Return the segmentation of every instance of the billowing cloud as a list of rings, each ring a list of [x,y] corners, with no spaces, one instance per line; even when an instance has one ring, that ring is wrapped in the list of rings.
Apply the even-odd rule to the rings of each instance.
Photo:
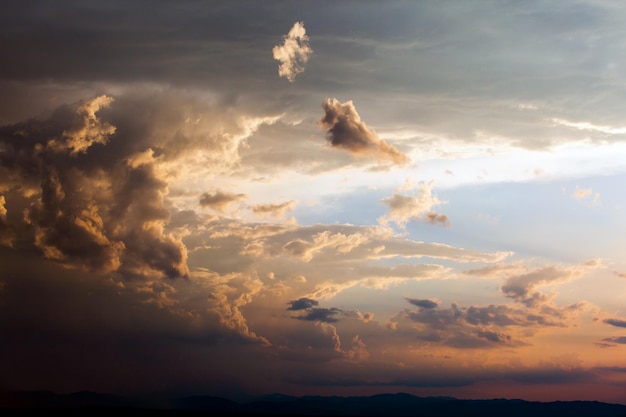
[[[180,238],[165,232],[164,227],[170,217],[164,201],[167,192],[167,184],[157,170],[154,157],[144,158],[144,163],[139,164],[119,162],[132,160],[134,152],[117,147],[118,130],[108,122],[100,120],[97,114],[103,107],[111,103],[112,99],[102,96],[75,106],[61,107],[49,120],[36,120],[2,128],[0,132],[0,145],[4,150],[0,155],[4,176],[1,187],[8,190],[4,197],[23,205],[24,217],[6,219],[15,230],[20,230],[20,241],[33,243],[46,258],[60,262],[68,266],[79,266],[101,271],[114,271],[123,270],[125,274],[147,276],[154,273],[174,278],[188,276],[186,249]]]
[[[204,193],[200,198],[199,202],[201,206],[205,207],[209,207],[218,211],[222,212],[231,204],[237,201],[248,198],[246,194],[241,193],[237,194],[227,192],[220,190],[216,190],[210,193]]]
[[[327,98],[322,104],[324,114],[318,123],[323,128],[327,130],[327,139],[331,146],[345,150],[356,156],[365,156],[388,161],[400,165],[406,165],[410,160],[407,156],[399,151],[394,147],[383,140],[379,139],[375,133],[362,121],[352,101],[348,101],[344,103],[339,102],[336,98]]]
[[[296,22],[287,34],[283,38],[283,43],[274,47],[272,51],[274,59],[280,62],[278,70],[279,76],[287,78],[290,82],[294,82],[296,76],[304,71],[304,66],[308,61],[313,51],[309,44],[309,38],[304,27],[303,22]]]

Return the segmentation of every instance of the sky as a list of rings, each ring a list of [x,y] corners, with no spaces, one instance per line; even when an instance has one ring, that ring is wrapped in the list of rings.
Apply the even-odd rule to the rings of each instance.
[[[367,395],[396,392],[464,398],[521,398],[531,400],[597,400],[626,404],[626,197],[621,191],[626,180],[626,6],[616,1],[273,1],[5,1],[0,16],[0,365],[0,390],[90,391],[118,394],[211,395],[240,398],[277,392],[293,395]]]

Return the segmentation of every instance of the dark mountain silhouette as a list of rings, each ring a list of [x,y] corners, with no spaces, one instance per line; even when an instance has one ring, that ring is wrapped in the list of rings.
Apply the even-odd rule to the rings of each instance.
[[[626,417],[626,405],[613,404],[591,401],[575,401],[537,402],[501,399],[485,400],[463,400],[450,397],[419,397],[407,394],[384,394],[365,397],[311,396],[296,397],[279,394],[267,395],[245,403],[209,396],[192,396],[174,399],[159,399],[142,397],[132,398],[89,392],[81,392],[70,394],[60,394],[44,391],[10,392],[0,393],[0,411],[3,415],[32,413],[63,409],[64,414],[75,415],[100,411],[111,412],[131,412],[135,415],[168,415],[273,416],[346,416],[373,417],[380,416],[403,417],[484,417],[505,415],[509,417],[552,417],[556,416],[583,417]]]

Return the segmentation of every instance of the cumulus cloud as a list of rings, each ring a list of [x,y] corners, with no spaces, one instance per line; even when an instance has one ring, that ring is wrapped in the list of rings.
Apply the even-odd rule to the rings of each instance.
[[[436,224],[449,225],[448,217],[444,214],[438,214],[432,210],[432,207],[443,203],[437,197],[432,194],[433,181],[426,183],[420,183],[417,191],[417,195],[413,196],[409,195],[395,194],[391,197],[382,199],[381,202],[387,205],[389,213],[378,220],[383,224],[387,224],[391,221],[402,227],[403,227],[411,220],[419,220],[421,219],[430,224]]]
[[[246,194],[241,193],[237,194],[227,192],[220,190],[214,190],[216,191],[204,193],[201,197],[199,201],[200,205],[204,207],[208,207],[221,212],[224,212],[229,205],[237,201],[248,198]]]
[[[280,62],[278,70],[279,76],[287,78],[290,82],[294,82],[296,76],[304,71],[304,66],[308,61],[313,51],[309,44],[309,38],[304,27],[303,22],[296,22],[287,34],[283,38],[283,43],[275,46],[272,50],[274,59]]]
[[[339,102],[336,98],[327,98],[322,104],[324,114],[318,123],[322,128],[327,129],[327,139],[331,146],[342,149],[356,156],[366,156],[388,161],[398,165],[404,165],[410,162],[409,158],[394,147],[378,137],[361,119],[352,101],[348,101],[344,103]]]

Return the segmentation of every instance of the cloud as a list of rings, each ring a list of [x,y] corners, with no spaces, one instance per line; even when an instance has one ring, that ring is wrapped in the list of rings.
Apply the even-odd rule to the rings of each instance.
[[[220,212],[224,212],[229,205],[237,201],[248,198],[246,194],[241,193],[237,194],[226,192],[221,190],[217,190],[210,193],[204,193],[200,198],[199,202],[201,206],[205,207],[209,207]]]
[[[418,185],[418,194],[414,196],[395,194],[391,197],[380,200],[388,207],[389,214],[380,218],[379,222],[386,224],[391,221],[402,227],[411,220],[417,220],[422,219],[426,222],[432,224],[438,223],[444,225],[449,225],[448,217],[443,214],[438,214],[432,211],[432,207],[443,203],[437,197],[432,195],[432,191],[433,181],[426,184],[422,182]]]
[[[291,306],[286,309],[293,311],[304,310],[312,308],[318,305],[318,301],[312,299],[306,298],[301,298],[299,299],[290,301]]]
[[[273,58],[280,62],[278,70],[279,76],[287,78],[290,82],[294,82],[296,76],[304,71],[304,66],[308,61],[313,51],[309,44],[309,38],[304,27],[303,22],[296,22],[290,30],[288,34],[283,37],[283,43],[275,46],[272,50]]]
[[[358,114],[352,101],[348,101],[344,103],[339,102],[336,98],[328,98],[321,104],[325,114],[318,123],[322,128],[327,129],[327,139],[331,146],[342,149],[356,156],[365,156],[372,157],[382,160],[386,160],[398,165],[404,165],[410,162],[410,159],[391,145],[387,144],[384,140],[379,139],[375,133],[367,127]]]
[[[421,308],[428,309],[436,308],[438,305],[438,303],[429,299],[420,299],[406,298],[406,299],[409,303]]]
[[[69,155],[75,155],[78,153],[84,153],[88,148],[94,144],[105,144],[110,136],[114,133],[116,128],[108,123],[100,121],[95,115],[101,108],[109,106],[113,100],[113,97],[103,96],[99,96],[79,106],[76,111],[80,117],[77,121],[76,125],[63,132],[63,137],[65,140],[64,146],[71,150]],[[53,142],[47,145],[54,147],[59,145]]]
[[[620,319],[606,319],[602,321],[613,326],[619,327],[626,328],[626,320]]]
[[[152,154],[145,153],[141,164],[131,162],[136,155],[135,149],[124,148],[125,132],[112,124],[99,118],[99,111],[114,101],[104,95],[88,101],[58,108],[48,119],[34,120],[0,128],[0,145],[4,150],[0,155],[3,174],[0,187],[9,190],[4,195],[5,199],[21,206],[24,216],[7,218],[7,226],[20,235],[15,237],[22,245],[33,244],[47,258],[71,267],[79,267],[108,272],[118,271],[129,276],[144,276],[188,277],[189,272],[186,264],[187,252],[180,238],[164,231],[169,218],[169,212],[165,205],[167,182],[162,178]]]
[[[502,304],[496,305],[462,307],[455,303],[449,308],[440,308],[438,304],[429,300],[406,298],[408,302],[418,307],[418,310],[405,310],[392,317],[388,325],[397,335],[408,338],[416,338],[426,345],[441,345],[459,349],[472,349],[522,346],[527,344],[526,339],[542,329],[549,327],[566,327],[577,314],[585,310],[585,306],[568,306],[561,309],[556,307],[532,310],[525,306],[517,307]]]
[[[572,194],[572,197],[577,200],[583,200],[589,198],[593,196],[592,202],[595,206],[600,204],[600,195],[601,194],[597,193],[594,194],[592,189],[591,188],[585,189],[578,186],[577,187],[576,185],[575,190]]]
[[[309,308],[304,315],[296,316],[292,317],[300,320],[309,321],[313,321],[327,323],[334,323],[338,321],[338,320],[335,316],[342,312],[341,310],[336,308]]]
[[[345,351],[346,359],[351,362],[361,362],[365,361],[369,359],[370,355],[366,348],[365,344],[359,336],[360,335],[355,335],[352,340],[352,345],[349,350]]]
[[[587,189],[579,188],[577,185],[576,188],[573,194],[572,195],[573,198],[578,199],[584,199],[591,196],[593,193],[592,189]]]
[[[596,260],[591,260],[584,263],[570,267],[560,267],[551,265],[542,267],[528,272],[508,277],[505,282],[501,287],[501,291],[507,296],[530,307],[536,307],[549,301],[549,297],[539,291],[535,291],[535,288],[540,285],[567,281],[578,278],[585,274],[588,270],[593,269],[601,268],[602,264]]]
[[[501,263],[496,264],[484,266],[484,267],[466,270],[462,271],[463,274],[485,278],[495,278],[503,276],[508,277],[515,274],[520,274],[526,271],[526,268],[520,265],[516,265]]]
[[[510,334],[505,332],[502,328],[515,325],[522,326],[528,326],[533,323],[526,321],[522,311],[501,306],[478,307],[462,308],[453,303],[450,309],[440,309],[435,306],[425,308],[421,306],[419,310],[406,310],[392,319],[395,324],[396,331],[400,331],[396,321],[404,318],[418,325],[411,325],[413,329],[410,333],[419,340],[428,344],[438,344],[460,349],[467,349],[486,348],[502,346],[518,346],[524,344],[519,340],[514,340]],[[486,320],[477,320],[476,316],[482,316]],[[493,314],[497,309],[501,310],[497,314]],[[411,299],[407,299],[412,305]]]
[[[606,338],[602,339],[603,342],[607,342],[613,344],[626,344],[626,336],[620,336],[618,337],[614,337]]]
[[[297,204],[297,200],[292,200],[281,203],[273,204],[270,203],[266,204],[256,204],[252,206],[253,213],[263,215],[269,215],[273,217],[279,218],[284,217],[285,214],[293,209],[293,207]]]

